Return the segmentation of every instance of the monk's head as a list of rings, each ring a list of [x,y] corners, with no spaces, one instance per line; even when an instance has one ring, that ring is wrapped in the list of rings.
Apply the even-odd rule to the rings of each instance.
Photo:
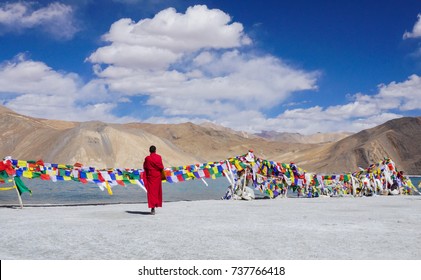
[[[149,152],[151,153],[155,153],[156,152],[156,148],[153,144],[151,147],[150,145]]]

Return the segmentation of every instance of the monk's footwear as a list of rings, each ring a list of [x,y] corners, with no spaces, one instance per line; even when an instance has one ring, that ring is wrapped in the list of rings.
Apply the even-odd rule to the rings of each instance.
[[[155,208],[152,208],[151,211],[151,215],[155,215]]]

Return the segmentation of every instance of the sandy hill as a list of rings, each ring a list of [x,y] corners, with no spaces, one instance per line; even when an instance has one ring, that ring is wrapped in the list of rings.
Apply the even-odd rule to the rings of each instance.
[[[318,133],[309,135],[305,135],[298,133],[293,133],[270,131],[263,131],[260,133],[258,133],[255,135],[269,140],[290,143],[295,143],[316,144],[332,142],[336,142],[353,134],[349,132],[325,133]]]
[[[228,130],[206,126],[198,125],[192,123],[172,124],[159,124],[137,123],[125,124],[129,127],[143,130],[167,140],[172,143],[186,153],[194,155],[202,161],[200,162],[217,161],[222,160],[234,156],[244,154],[251,148],[258,156],[264,158],[270,158],[276,161],[275,155],[288,152],[292,149],[300,150],[301,149],[315,147],[315,145],[311,145],[296,143],[287,144],[278,142],[270,141],[259,137],[246,135],[246,138],[240,133],[232,133]]]
[[[230,128],[225,127],[221,125],[210,122],[205,122],[200,124],[200,126],[207,128],[211,128],[211,129],[234,134],[241,136],[245,138],[262,138],[261,136],[250,133],[249,133],[242,131],[237,131]],[[273,139],[269,139],[267,140],[271,140]]]
[[[197,125],[192,123],[172,124],[152,124],[144,123],[110,124],[96,121],[86,122],[70,122],[32,118],[18,114],[0,105],[0,156],[11,156],[18,159],[31,160],[42,159],[47,162],[71,164],[77,162],[100,168],[110,167],[131,168],[141,168],[150,145],[156,145],[164,160],[165,166],[175,166],[221,160],[244,153],[252,148],[258,157],[283,162],[294,162],[309,171],[330,173],[335,172],[355,171],[358,166],[365,167],[386,157],[391,157],[396,163],[398,167],[408,173],[421,174],[421,147],[416,140],[421,139],[421,117],[396,119],[374,128],[360,132],[342,139],[343,135],[328,136],[319,135],[311,140],[298,141],[294,137],[288,142],[284,140],[273,140],[208,124]],[[335,141],[330,137],[338,137],[339,141]]]
[[[150,145],[157,145],[159,153],[163,156],[165,166],[175,166],[212,161],[217,161],[245,153],[250,149],[254,149],[259,156],[269,158],[275,154],[288,152],[293,146],[298,150],[309,145],[277,143],[253,136],[252,138],[245,137],[240,133],[233,133],[227,130],[188,123],[170,125],[141,123],[119,124],[109,124],[97,121],[85,122],[72,122],[49,120],[27,117],[0,106],[0,156],[4,157],[9,155],[16,159],[33,160],[42,159],[47,162],[71,164],[78,162],[88,166],[94,166],[100,168],[112,167],[129,168],[141,168],[145,156],[149,154],[148,149]]]
[[[320,172],[334,172],[355,171],[358,166],[365,168],[371,163],[377,162],[381,160],[385,157],[391,157],[395,162],[398,169],[403,170],[408,174],[421,174],[421,147],[419,140],[421,137],[421,117],[405,117],[403,118],[395,119],[373,128],[365,130],[345,138],[339,141],[314,148],[301,150],[289,155],[291,160],[293,160],[309,170]],[[286,153],[280,160],[284,160],[288,155]]]
[[[141,168],[144,157],[149,154],[148,149],[152,142],[159,147],[161,153],[166,155],[163,163],[168,166],[176,166],[186,162],[190,163],[200,161],[195,157],[185,153],[166,140],[139,129],[132,129],[123,125],[98,122],[87,122],[77,123],[45,120],[27,117],[15,113],[9,110],[0,109],[0,153],[3,157],[9,155],[16,159],[33,160],[42,159],[47,162],[71,164],[78,162],[100,168],[112,167],[131,168]]]

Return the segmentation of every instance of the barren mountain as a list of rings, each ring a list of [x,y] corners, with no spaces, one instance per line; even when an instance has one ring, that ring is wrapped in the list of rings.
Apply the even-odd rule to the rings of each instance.
[[[109,124],[95,121],[89,122],[69,122],[32,118],[18,114],[0,105],[0,156],[11,156],[17,159],[30,160],[42,159],[47,162],[70,164],[79,162],[87,166],[94,166],[100,168],[111,167],[130,168],[141,168],[150,145],[156,145],[159,153],[163,156],[165,166],[175,166],[221,160],[246,153],[249,149],[253,149],[256,156],[280,162],[294,162],[309,171],[326,173],[355,171],[360,166],[365,167],[386,157],[391,157],[399,168],[408,173],[421,174],[421,147],[418,143],[421,138],[421,117],[396,119],[374,128],[362,131],[335,142],[329,142],[330,136],[317,135],[316,140],[299,141],[295,138],[289,142],[279,140],[275,141],[213,125],[196,125],[192,123],[172,124],[151,124],[145,123]],[[342,137],[337,135],[332,137]]]
[[[251,139],[243,137],[240,133],[232,133],[228,130],[210,128],[188,123],[170,125],[141,123],[121,124],[108,124],[96,121],[88,122],[70,122],[40,119],[24,116],[0,106],[0,153],[3,157],[9,155],[16,159],[31,160],[42,159],[46,162],[72,164],[79,162],[87,166],[94,166],[98,168],[126,167],[141,168],[145,156],[149,154],[148,149],[150,145],[156,145],[163,158],[165,166],[177,166],[189,164],[223,160],[230,157],[246,153],[249,149],[253,149],[261,157],[268,158],[275,154],[282,154],[294,147],[298,150],[307,145],[272,142],[255,136]]]
[[[353,134],[349,132],[325,133],[318,133],[309,135],[305,135],[298,133],[293,133],[270,131],[263,131],[260,133],[255,134],[258,136],[269,140],[282,142],[291,143],[317,144],[324,143],[332,142],[336,142]]]
[[[151,144],[158,146],[160,153],[165,154],[164,161],[165,166],[173,166],[200,161],[193,155],[187,154],[166,140],[139,129],[132,129],[123,125],[98,122],[88,122],[76,123],[44,120],[22,116],[9,110],[0,109],[0,153],[3,157],[9,155],[16,159],[31,160],[42,159],[47,162],[70,164],[78,162],[88,166],[94,166],[98,168],[114,167],[129,168],[141,168],[145,156],[149,154],[148,149]]]
[[[207,128],[210,128],[214,130],[218,130],[223,132],[227,132],[233,134],[235,134],[241,136],[245,138],[263,138],[258,135],[253,134],[242,131],[237,131],[230,128],[225,127],[221,125],[216,124],[211,122],[205,122],[200,124],[200,126]],[[272,139],[266,139],[269,140],[274,140]]]
[[[276,160],[275,155],[282,154],[293,149],[297,150],[306,148],[315,147],[315,145],[311,145],[296,143],[289,144],[271,141],[261,138],[255,136],[250,138],[244,137],[240,134],[204,126],[191,123],[173,124],[159,124],[137,123],[132,123],[125,125],[129,127],[143,130],[160,137],[169,141],[186,153],[194,155],[199,158],[203,162],[224,160],[229,157],[240,155],[245,153],[251,148],[259,157],[266,158],[270,158]]]
[[[376,163],[386,157],[390,157],[395,163],[398,169],[405,171],[408,174],[421,174],[421,147],[420,143],[421,135],[421,117],[406,117],[395,119],[373,128],[365,130],[350,136],[339,141],[314,148],[301,150],[293,154],[284,154],[281,160],[283,160],[287,157],[309,170],[328,173],[333,172],[356,171],[358,166],[365,168],[372,163]]]

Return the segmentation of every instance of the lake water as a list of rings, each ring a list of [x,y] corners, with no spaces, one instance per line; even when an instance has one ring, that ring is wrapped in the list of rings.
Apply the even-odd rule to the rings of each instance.
[[[414,186],[418,188],[418,190],[420,190],[421,192],[421,189],[418,187],[421,182],[421,174],[420,176],[414,177],[410,177],[411,180]]]
[[[26,193],[22,194],[22,198],[24,205],[56,204],[61,205],[86,204],[101,204],[124,203],[143,203],[147,202],[146,193],[137,185],[118,186],[112,187],[113,195],[110,196],[107,191],[101,191],[97,185],[92,183],[84,184],[71,181],[63,181],[59,182],[45,181],[37,179],[31,180],[27,179],[23,179],[24,183],[32,190],[32,195]],[[174,201],[207,200],[218,200],[224,195],[227,189],[228,185],[226,178],[222,177],[215,180],[210,179],[206,180],[209,186],[207,186],[200,180],[192,180],[184,182],[172,184],[168,183],[163,183],[163,199],[167,202]],[[15,189],[7,191],[0,191],[0,206],[15,205],[19,203]],[[421,182],[421,177],[415,177],[410,179],[416,187]],[[260,192],[255,191],[256,197],[265,197]],[[0,185],[0,187],[10,186],[11,183]]]
[[[32,190],[32,195],[23,192],[22,197],[23,203],[28,205],[37,204],[99,204],[122,203],[142,203],[147,202],[146,192],[137,185],[117,186],[112,187],[113,195],[109,195],[107,190],[103,191],[95,184],[92,183],[84,184],[71,181],[65,181],[55,182],[36,179],[35,180],[23,179],[27,187]],[[207,180],[208,187],[200,180],[190,180],[185,182],[172,184],[168,183],[163,183],[163,199],[167,202],[172,201],[195,200],[211,200],[220,199],[225,193],[228,186],[228,181],[222,177],[215,180]],[[17,194],[15,190],[0,191],[0,205],[5,205],[18,204]],[[10,186],[10,183],[2,185],[1,187]]]

